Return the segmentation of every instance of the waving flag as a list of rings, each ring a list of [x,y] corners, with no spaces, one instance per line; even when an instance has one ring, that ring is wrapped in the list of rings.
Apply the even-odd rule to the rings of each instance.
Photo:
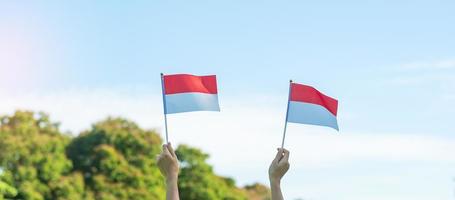
[[[325,126],[327,126],[338,130],[337,118],[338,101],[335,99],[325,95],[320,92],[314,88],[310,86],[294,83],[291,82],[287,118],[287,122],[307,124]]]
[[[172,75],[162,75],[163,93],[163,101],[165,114],[168,114],[197,111],[218,111],[220,110],[218,101],[216,77],[215,75],[205,76],[196,76],[188,74],[176,74]]]

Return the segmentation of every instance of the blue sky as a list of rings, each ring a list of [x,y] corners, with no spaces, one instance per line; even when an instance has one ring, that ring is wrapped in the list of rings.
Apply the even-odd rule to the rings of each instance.
[[[326,128],[290,125],[288,147],[292,153],[291,171],[283,184],[287,199],[304,198],[319,200],[346,199],[431,199],[444,200],[453,199],[454,193],[455,140],[453,122],[455,95],[455,25],[455,1],[427,1],[247,1],[137,1],[127,2],[56,1],[34,2],[0,1],[0,112],[10,114],[16,109],[46,110],[54,119],[62,122],[62,128],[76,133],[89,127],[93,122],[109,115],[120,115],[133,119],[146,128],[162,128],[159,73],[217,74],[219,84],[221,113],[200,113],[176,115],[170,119],[172,137],[176,143],[187,143],[200,147],[212,155],[211,161],[218,173],[234,177],[240,185],[257,181],[267,183],[266,168],[275,148],[280,142],[289,79],[314,86],[340,101],[340,134]]]

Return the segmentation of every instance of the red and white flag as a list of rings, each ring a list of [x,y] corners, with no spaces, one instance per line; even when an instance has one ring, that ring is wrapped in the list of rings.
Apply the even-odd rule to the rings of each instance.
[[[313,87],[305,85],[295,83],[291,83],[290,90],[287,119],[287,122],[307,124],[325,126],[327,126],[338,130],[337,115],[338,105],[338,101],[335,99],[325,95]]]
[[[175,74],[171,75],[163,75],[163,97],[165,114],[169,114],[185,112],[200,111],[220,111],[218,100],[218,95],[216,77],[215,75],[203,76],[198,76],[187,74]]]

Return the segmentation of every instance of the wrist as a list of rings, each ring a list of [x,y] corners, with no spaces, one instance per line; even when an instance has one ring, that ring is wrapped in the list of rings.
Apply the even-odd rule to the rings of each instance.
[[[169,184],[173,183],[177,183],[178,179],[178,174],[173,174],[166,177],[166,183]]]
[[[280,182],[282,181],[278,178],[271,178],[273,177],[269,178],[270,182],[270,186],[273,187],[280,187]]]

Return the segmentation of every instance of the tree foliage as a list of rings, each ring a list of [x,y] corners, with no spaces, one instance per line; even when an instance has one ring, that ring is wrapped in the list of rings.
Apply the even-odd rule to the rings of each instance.
[[[87,189],[92,193],[94,198],[99,200],[122,199],[134,199],[138,200],[147,199],[164,199],[164,185],[159,171],[155,165],[155,157],[160,151],[161,140],[157,134],[151,131],[145,131],[141,129],[135,124],[126,120],[117,118],[108,118],[107,120],[97,123],[89,130],[76,137],[69,146],[67,152],[69,157],[74,163],[74,171],[79,172],[85,175],[85,181]]]
[[[49,200],[95,200],[133,199],[137,200],[148,199],[156,200],[165,198],[165,186],[155,162],[156,155],[160,153],[162,140],[156,132],[142,129],[133,122],[119,118],[110,118],[94,124],[90,129],[81,133],[76,138],[61,132],[57,123],[50,122],[48,114],[18,111],[13,116],[0,116],[0,199]],[[237,187],[233,179],[216,175],[211,165],[206,162],[209,155],[196,148],[185,145],[181,145],[177,148],[176,153],[181,163],[181,169],[179,177],[179,187],[181,200],[251,200],[268,199],[269,189],[265,186],[256,184],[242,188]]]
[[[248,185],[244,187],[248,195],[248,199],[251,200],[271,200],[271,193],[270,189],[266,186],[262,184],[258,183],[253,183],[255,184]]]
[[[190,147],[186,145],[180,145],[175,152],[181,163],[181,170],[179,176],[179,188],[182,200],[210,200],[214,199],[227,200],[242,200],[247,199],[246,193],[240,189],[236,188],[234,180],[227,178],[218,176],[214,174],[212,167],[208,164],[206,162],[209,156],[198,149]]]
[[[58,124],[51,123],[48,116],[42,113],[36,114],[29,112],[24,112],[18,111],[12,116],[7,116],[1,117],[0,136],[0,165],[3,171],[2,181],[10,185],[18,190],[17,199],[31,199],[35,200],[46,199],[69,199],[84,193],[83,191],[77,189],[78,185],[68,184],[65,186],[68,191],[78,191],[78,194],[74,194],[66,193],[62,195],[58,195],[62,190],[61,182],[75,177],[71,174],[72,162],[65,156],[65,149],[70,140],[68,136],[60,133],[58,129]]]
[[[0,180],[0,200],[3,200],[5,196],[6,197],[13,197],[17,195],[17,190],[15,188]]]

